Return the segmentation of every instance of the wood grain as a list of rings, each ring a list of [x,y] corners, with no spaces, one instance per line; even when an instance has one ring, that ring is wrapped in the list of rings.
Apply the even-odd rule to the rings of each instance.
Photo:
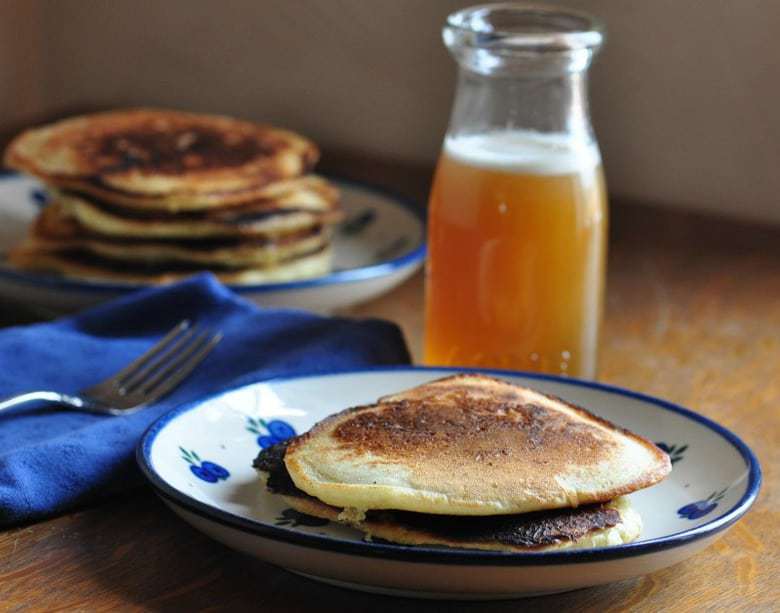
[[[778,469],[780,458],[780,230],[649,208],[618,206],[613,210],[608,299],[600,378],[687,405],[735,430],[759,454],[764,470],[764,488],[753,510],[715,545],[686,562],[652,575],[606,586],[519,602],[441,604],[374,596],[332,588],[309,581],[231,551],[207,539],[176,518],[146,489],[137,490],[92,508],[52,520],[0,533],[0,610],[27,611],[76,610],[91,611],[140,610],[393,611],[401,607],[408,611],[550,611],[665,611],[775,611],[780,601],[780,515],[778,511]],[[400,322],[413,350],[418,357],[422,336],[422,274],[418,275],[388,296],[350,311],[351,315],[387,317]],[[423,195],[428,174],[395,166],[356,161],[348,166],[352,175],[384,182],[411,195]]]

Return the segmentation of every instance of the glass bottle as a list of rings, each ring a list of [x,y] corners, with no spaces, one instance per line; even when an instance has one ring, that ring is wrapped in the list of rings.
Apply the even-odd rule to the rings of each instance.
[[[556,8],[507,4],[476,6],[450,15],[443,30],[444,42],[459,65],[458,83],[450,122],[435,175],[429,203],[429,253],[426,274],[425,362],[429,364],[525,369],[590,378],[595,376],[605,279],[607,203],[599,150],[589,119],[587,91],[587,70],[604,37],[600,22],[583,13]]]

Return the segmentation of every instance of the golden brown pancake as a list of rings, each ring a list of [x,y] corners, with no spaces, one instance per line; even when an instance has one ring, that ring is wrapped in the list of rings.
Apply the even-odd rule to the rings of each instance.
[[[125,240],[107,240],[97,237],[68,240],[40,240],[35,243],[38,248],[57,252],[79,250],[119,262],[158,265],[162,263],[182,263],[205,267],[216,266],[238,268],[268,267],[323,250],[328,243],[327,234],[320,228],[297,236],[289,235],[278,241],[253,240],[231,241],[202,241],[160,242]]]
[[[331,269],[330,227],[342,218],[337,190],[324,179],[308,174],[320,154],[312,142],[294,133],[269,126],[218,116],[154,109],[129,109],[75,117],[23,132],[6,148],[5,164],[44,179],[53,194],[48,207],[40,214],[25,241],[8,255],[8,262],[17,268],[86,280],[122,283],[162,283],[203,270],[210,270],[225,282],[250,284],[289,281],[324,275]]]
[[[70,251],[54,252],[37,249],[28,245],[23,245],[9,252],[7,262],[16,269],[52,274],[76,280],[122,284],[126,283],[159,284],[172,282],[206,270],[211,272],[224,283],[239,285],[249,285],[284,282],[316,277],[327,273],[330,269],[331,252],[329,247],[268,267],[242,268],[229,268],[213,266],[202,266],[172,262],[162,262],[150,265],[120,261],[80,251]]]
[[[522,513],[605,502],[661,481],[671,470],[668,456],[649,441],[562,400],[485,375],[463,374],[438,380],[401,393],[381,398],[377,404],[349,409],[325,419],[290,444],[285,456],[286,466],[296,487],[326,504],[349,511],[357,517],[366,510],[390,509],[444,515],[493,515]]]
[[[338,194],[334,186],[322,178],[312,175],[304,175],[248,189],[217,192],[177,192],[159,195],[135,194],[107,188],[94,181],[56,179],[50,183],[62,189],[87,196],[92,199],[139,211],[156,211],[174,213],[185,211],[206,211],[214,208],[229,207],[248,203],[284,201],[289,206],[295,204],[300,208],[308,210],[320,210],[323,206],[337,201]]]
[[[173,213],[163,210],[146,210],[130,209],[110,203],[91,200],[76,194],[53,191],[50,201],[78,220],[84,228],[100,234],[126,237],[162,238],[190,238],[247,236],[271,238],[324,225],[332,225],[340,221],[343,215],[336,190],[325,181],[317,177],[309,176],[297,180],[299,187],[270,200],[260,200],[238,205],[192,211]]]
[[[318,159],[318,150],[312,142],[292,132],[226,117],[155,109],[129,109],[81,116],[25,131],[13,140],[6,151],[5,162],[8,166],[37,176],[52,185],[79,186],[87,192],[92,185],[97,189],[152,197],[157,207],[162,203],[172,209],[200,208],[212,205],[192,197],[198,194],[233,193],[263,188],[270,184],[305,174]]]
[[[35,221],[25,244],[26,249],[52,252],[81,251],[121,262],[156,264],[161,262],[239,268],[266,267],[322,250],[329,242],[329,231],[319,225],[273,238],[255,237],[204,238],[186,239],[147,239],[135,237],[118,237],[92,232],[82,226],[79,220],[69,215],[56,200],[47,206]]]
[[[290,507],[302,513],[349,525],[365,533],[368,539],[380,538],[395,543],[410,545],[428,545],[515,552],[537,552],[558,549],[612,546],[636,540],[641,531],[641,519],[631,507],[627,498],[622,497],[605,504],[586,505],[582,507],[512,515],[493,515],[480,517],[435,515],[390,510],[386,511],[368,511],[363,518],[351,519],[339,508],[327,505],[299,490],[291,480],[283,460],[289,441],[262,450],[253,464],[266,478],[266,487],[273,493],[281,495]]]
[[[348,525],[363,532],[368,540],[380,539],[401,545],[440,546],[521,553],[614,546],[634,541],[641,533],[642,521],[625,496],[603,504],[588,505],[575,509],[561,509],[514,515],[470,516],[449,516],[393,511],[368,512],[364,519],[354,522],[345,520],[340,509],[326,505],[311,497],[282,496],[288,505],[301,513]]]

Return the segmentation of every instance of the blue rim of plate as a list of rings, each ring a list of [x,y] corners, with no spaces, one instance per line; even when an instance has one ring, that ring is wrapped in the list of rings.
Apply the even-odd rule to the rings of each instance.
[[[344,554],[425,563],[438,563],[464,565],[526,566],[571,564],[602,561],[634,557],[679,547],[716,534],[728,528],[747,512],[759,493],[762,477],[759,461],[752,450],[734,433],[717,423],[691,410],[667,401],[612,385],[566,377],[519,371],[476,368],[455,368],[399,365],[363,368],[333,372],[304,374],[269,378],[255,383],[271,384],[314,376],[334,376],[376,372],[416,371],[449,373],[470,372],[506,376],[518,376],[594,389],[646,402],[660,409],[681,415],[708,428],[729,442],[739,452],[748,469],[748,483],[744,494],[731,509],[705,524],[655,539],[602,548],[526,553],[518,553],[438,548],[348,541],[328,536],[299,532],[244,518],[196,500],[171,486],[156,473],[150,459],[151,448],[157,436],[170,421],[212,399],[250,384],[212,394],[205,398],[183,405],[160,417],[145,432],[136,449],[136,459],[144,475],[159,495],[194,514],[228,527],[273,540]]]
[[[226,285],[233,291],[239,294],[251,294],[306,289],[337,284],[352,283],[386,276],[399,270],[416,265],[424,260],[427,251],[425,234],[426,226],[425,212],[416,202],[389,189],[350,179],[345,179],[329,173],[326,177],[339,183],[373,192],[397,203],[412,214],[420,222],[422,229],[421,242],[412,250],[399,256],[375,264],[337,271],[320,277],[298,281],[265,284],[243,285],[232,284]],[[84,292],[120,293],[146,289],[148,285],[130,283],[126,284],[78,281],[59,277],[20,272],[9,268],[0,267],[0,277],[28,284]],[[22,174],[11,171],[0,171],[0,181],[23,176]]]

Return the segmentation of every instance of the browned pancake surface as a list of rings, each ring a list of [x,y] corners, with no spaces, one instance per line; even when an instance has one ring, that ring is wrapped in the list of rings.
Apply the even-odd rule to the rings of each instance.
[[[326,418],[293,442],[284,460],[297,487],[330,505],[361,510],[393,509],[447,515],[498,515],[567,507],[607,501],[658,482],[671,470],[668,457],[647,439],[627,431],[562,400],[507,381],[472,373],[443,378],[394,395],[382,397],[376,404],[346,410]]]
[[[537,465],[566,462],[592,464],[608,456],[614,444],[586,425],[566,419],[561,413],[532,403],[517,404],[514,399],[502,400],[474,399],[456,388],[444,400],[414,399],[383,403],[370,411],[357,411],[334,429],[334,438],[357,454],[368,453],[379,454],[388,461],[440,462],[445,458],[458,462],[469,459],[489,467],[512,456]]]
[[[273,134],[244,129],[234,125],[230,131],[218,130],[201,122],[174,116],[165,116],[164,120],[159,116],[138,116],[137,121],[119,123],[115,129],[102,126],[94,128],[88,132],[89,138],[72,139],[72,147],[84,161],[90,164],[90,174],[99,175],[134,169],[144,172],[171,175],[182,175],[188,172],[239,167],[259,158],[272,156],[286,148],[286,142]],[[66,137],[52,140],[52,144],[60,144]]]
[[[241,190],[304,174],[318,159],[318,151],[314,144],[296,134],[268,126],[225,117],[156,109],[131,109],[76,117],[25,132],[15,139],[6,151],[6,164],[55,182],[58,176],[88,178],[93,182],[133,193],[156,193]]]

